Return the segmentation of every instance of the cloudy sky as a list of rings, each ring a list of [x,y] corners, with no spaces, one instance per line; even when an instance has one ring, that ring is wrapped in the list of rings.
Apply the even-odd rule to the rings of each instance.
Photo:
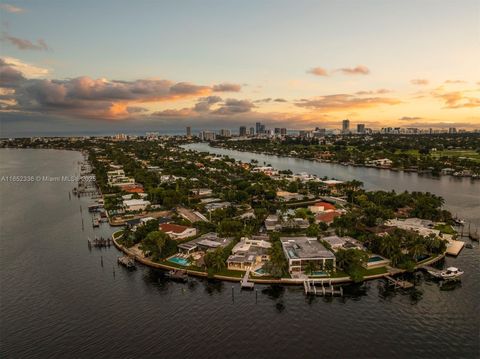
[[[338,128],[343,118],[375,128],[386,126],[480,128],[480,4],[479,0],[325,1],[283,0],[125,1],[47,1],[13,1],[0,3],[0,98],[1,136],[56,133],[83,133],[181,129],[188,124],[194,128],[235,128],[262,120],[270,127],[301,129],[316,127]]]

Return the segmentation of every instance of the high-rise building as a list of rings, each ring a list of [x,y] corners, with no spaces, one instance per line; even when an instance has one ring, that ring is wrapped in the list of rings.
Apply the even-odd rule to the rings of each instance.
[[[287,129],[285,128],[280,128],[280,135],[282,136],[286,136],[287,134]]]
[[[346,119],[342,121],[342,133],[344,134],[348,134],[350,131],[350,120]]]
[[[192,127],[188,126],[186,128],[186,135],[187,137],[191,137],[191,128]]]
[[[261,126],[262,126],[260,122],[256,122],[256,134],[259,134],[260,132]]]
[[[276,135],[280,135],[280,128],[275,128],[274,131],[275,136]]]
[[[243,137],[247,136],[247,130],[246,126],[240,126],[239,131],[239,136]]]
[[[255,134],[255,129],[254,127],[250,127],[249,131],[249,135],[252,136],[256,135]]]
[[[215,132],[211,131],[207,131],[205,130],[200,132],[200,139],[204,141],[212,141],[216,139],[216,135]]]
[[[453,134],[457,133],[457,129],[453,127],[449,128],[448,132],[449,134]]]
[[[147,140],[158,140],[159,136],[159,132],[147,132],[146,135]]]
[[[365,132],[365,124],[357,124],[357,133],[360,134],[364,134]]]
[[[225,137],[231,137],[231,130],[229,129],[221,129],[220,132],[220,136]]]

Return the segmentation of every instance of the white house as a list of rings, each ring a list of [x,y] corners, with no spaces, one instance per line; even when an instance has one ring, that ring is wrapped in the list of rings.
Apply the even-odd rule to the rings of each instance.
[[[129,200],[125,200],[123,201],[123,205],[126,211],[137,211],[141,210],[141,211],[145,210],[147,206],[151,204],[150,202],[142,199],[131,199]]]
[[[382,158],[384,159],[379,159],[371,161],[371,163],[378,166],[389,167],[392,165],[393,161],[387,158]]]

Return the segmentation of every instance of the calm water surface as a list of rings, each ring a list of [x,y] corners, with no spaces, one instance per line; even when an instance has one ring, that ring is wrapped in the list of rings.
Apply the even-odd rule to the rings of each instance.
[[[421,275],[415,291],[404,293],[384,292],[381,281],[372,281],[363,286],[347,288],[348,295],[344,298],[307,300],[300,287],[255,286],[258,292],[241,292],[236,284],[193,279],[189,284],[172,283],[164,279],[162,273],[143,267],[132,273],[116,266],[116,258],[121,254],[114,248],[88,251],[87,237],[107,235],[114,231],[105,225],[95,230],[89,226],[91,218],[86,208],[90,200],[86,198],[69,200],[68,193],[76,184],[63,182],[45,182],[23,183],[0,182],[0,290],[0,358],[133,358],[438,358],[477,358],[479,354],[479,248],[464,250],[458,258],[448,258],[446,264],[461,267],[466,273],[460,285],[441,288],[434,282],[426,281]],[[74,152],[43,150],[0,150],[0,175],[25,175],[68,176],[78,174],[77,161],[81,160],[80,154]],[[479,196],[478,185],[455,181],[426,179],[413,176],[410,180],[417,186],[426,186],[431,192],[440,193],[449,182],[451,197],[473,198],[454,202],[456,207],[472,220],[477,215]],[[401,188],[388,173],[371,172],[369,181],[356,177],[372,187],[381,188],[381,182],[374,176],[388,176],[385,183]],[[322,170],[322,175],[346,179],[342,176]],[[85,224],[85,232],[81,228],[82,216]]]

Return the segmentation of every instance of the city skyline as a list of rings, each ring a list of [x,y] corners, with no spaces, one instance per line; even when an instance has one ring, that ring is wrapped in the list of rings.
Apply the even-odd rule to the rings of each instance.
[[[351,129],[362,123],[368,128],[399,127],[477,129],[480,125],[480,55],[478,25],[478,1],[449,2],[417,2],[387,3],[378,1],[321,3],[317,2],[277,2],[227,3],[216,1],[175,3],[141,2],[67,3],[10,1],[1,5],[0,107],[2,135],[57,133],[137,131],[199,129],[252,127],[258,121],[270,128],[306,129],[321,128],[340,128],[342,120],[349,118]]]

